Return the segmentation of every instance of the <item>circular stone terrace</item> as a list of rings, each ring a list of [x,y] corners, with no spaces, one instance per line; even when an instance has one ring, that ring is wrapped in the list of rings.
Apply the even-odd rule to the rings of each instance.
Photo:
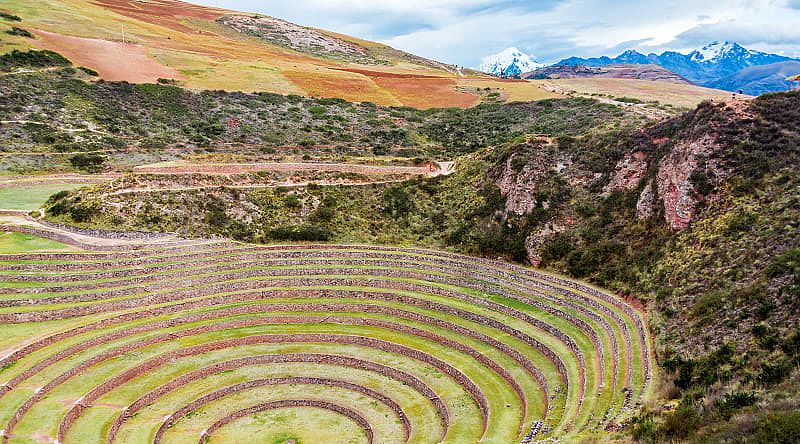
[[[250,245],[221,240],[148,239],[137,244],[90,243],[91,235],[69,236],[57,230],[26,227],[26,231],[82,246],[83,252],[0,255],[0,443],[201,443],[246,442],[255,435],[265,442],[388,443],[529,443],[553,437],[565,439],[618,428],[650,392],[654,374],[652,348],[644,314],[617,296],[579,282],[507,263],[424,249],[355,245]]]

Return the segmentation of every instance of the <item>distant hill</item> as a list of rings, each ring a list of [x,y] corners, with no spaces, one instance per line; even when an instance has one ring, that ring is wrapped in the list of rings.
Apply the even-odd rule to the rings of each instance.
[[[619,64],[621,65],[610,65],[599,67],[591,67],[575,65],[559,65],[540,68],[524,74],[522,77],[526,79],[561,79],[584,78],[610,78],[657,81],[681,84],[692,84],[688,80],[662,67],[655,65]]]
[[[709,84],[710,87],[727,90],[732,90],[736,88],[743,90],[746,94],[753,95],[760,95],[768,92],[783,91],[787,90],[789,85],[785,79],[794,75],[800,74],[800,61],[789,61],[747,68],[740,71],[732,75],[718,80]]]
[[[670,51],[665,52],[659,55],[653,53],[645,55],[633,50],[626,51],[614,58],[604,57],[584,59],[573,57],[560,61],[557,65],[587,66],[594,67],[618,64],[634,64],[641,65],[654,64],[665,68],[699,85],[712,87],[722,79],[730,77],[744,69],[753,67],[798,60],[783,56],[750,50],[734,42],[722,42],[716,41],[699,49],[686,54]],[[734,91],[746,88],[746,83],[723,82],[727,90]],[[774,90],[781,90],[786,89],[782,87]]]

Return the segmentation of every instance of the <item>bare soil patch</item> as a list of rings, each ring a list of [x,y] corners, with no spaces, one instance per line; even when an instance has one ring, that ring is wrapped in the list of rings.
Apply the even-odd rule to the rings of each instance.
[[[109,81],[127,81],[133,83],[154,83],[159,78],[186,79],[183,75],[173,68],[161,64],[149,56],[146,47],[136,44],[68,36],[41,30],[33,30],[45,47],[62,54],[77,65],[86,66],[97,70],[102,78]]]

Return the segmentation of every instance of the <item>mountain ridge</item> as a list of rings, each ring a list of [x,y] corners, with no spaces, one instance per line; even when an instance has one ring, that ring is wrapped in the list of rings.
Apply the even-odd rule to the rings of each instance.
[[[799,60],[784,56],[757,51],[747,49],[735,42],[725,41],[714,41],[699,49],[686,54],[674,51],[665,51],[660,54],[652,53],[646,55],[634,50],[628,50],[613,58],[606,56],[591,58],[570,57],[562,60],[555,65],[598,67],[616,64],[634,64],[639,65],[654,64],[674,72],[698,85],[711,87],[721,79],[731,76],[746,68]],[[726,90],[737,91],[744,85],[726,83]]]

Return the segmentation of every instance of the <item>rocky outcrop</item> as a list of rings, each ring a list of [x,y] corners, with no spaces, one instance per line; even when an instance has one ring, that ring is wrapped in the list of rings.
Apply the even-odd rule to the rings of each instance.
[[[664,216],[670,228],[680,230],[687,228],[696,216],[698,203],[703,198],[699,194],[690,180],[690,176],[697,169],[700,158],[706,158],[715,151],[717,146],[712,136],[706,135],[699,139],[679,143],[660,161],[657,177],[658,198],[664,205]]]
[[[653,216],[654,212],[655,196],[653,189],[653,183],[649,181],[642,191],[637,202],[636,208],[637,210],[637,218],[640,220],[646,220]]]
[[[535,267],[541,266],[542,258],[540,252],[546,241],[552,235],[564,232],[568,229],[568,225],[560,223],[555,222],[551,223],[548,223],[538,230],[531,233],[525,240],[525,247],[528,254],[528,261]]]
[[[527,143],[509,155],[503,164],[502,170],[496,183],[506,200],[505,211],[510,214],[522,215],[529,214],[537,205],[547,209],[551,206],[549,201],[545,200],[541,202],[537,198],[537,193],[546,182],[551,182],[554,177],[565,179],[567,183],[572,184],[574,178],[578,178],[582,176],[574,171],[574,162],[567,154],[554,152],[548,140],[538,140],[532,143]]]
[[[627,154],[618,162],[615,169],[615,173],[611,180],[603,189],[605,195],[612,191],[620,189],[635,189],[647,172],[648,166],[648,155],[642,151],[636,151]]]

